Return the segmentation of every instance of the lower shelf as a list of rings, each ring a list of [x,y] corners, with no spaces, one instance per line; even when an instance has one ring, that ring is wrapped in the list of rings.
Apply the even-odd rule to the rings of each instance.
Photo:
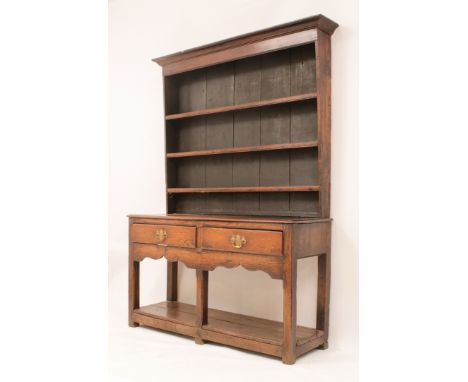
[[[208,309],[208,325],[203,325],[202,329],[196,327],[196,306],[179,302],[164,301],[160,303],[147,306],[135,310],[133,314],[134,321],[141,324],[190,336],[198,336],[208,341],[216,342],[277,356],[281,356],[281,351],[283,339],[283,323],[214,309]],[[296,331],[298,355],[324,344],[324,331],[298,326]]]

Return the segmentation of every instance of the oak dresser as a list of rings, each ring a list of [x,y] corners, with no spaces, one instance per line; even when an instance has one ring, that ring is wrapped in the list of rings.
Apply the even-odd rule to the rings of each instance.
[[[162,68],[164,83],[167,213],[163,215],[129,215],[129,326],[143,325],[193,337],[196,343],[215,342],[279,357],[287,364],[293,364],[297,357],[315,348],[327,349],[328,334],[330,283],[330,244],[331,234],[330,201],[331,60],[330,37],[338,25],[322,15],[318,15],[212,44],[155,59]],[[249,270],[260,270],[283,282],[283,321],[279,322],[208,308],[208,273],[220,266],[230,268],[241,266]],[[298,326],[296,299],[297,270],[302,258],[318,256],[316,328]],[[167,300],[147,307],[139,304],[140,262],[146,258],[167,260]],[[196,270],[196,305],[187,304],[177,301],[178,262]]]

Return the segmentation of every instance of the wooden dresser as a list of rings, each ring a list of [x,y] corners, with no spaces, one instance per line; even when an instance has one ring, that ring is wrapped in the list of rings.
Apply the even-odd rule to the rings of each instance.
[[[291,364],[301,355],[315,348],[325,349],[328,345],[331,222],[330,215],[330,93],[331,71],[330,37],[338,24],[320,15],[156,59],[163,69],[164,83],[167,196],[167,215],[129,215],[129,326],[144,325],[193,337],[198,344],[210,341],[281,357],[284,363]],[[260,270],[283,282],[283,323],[208,308],[208,272],[220,266],[231,268],[242,266],[249,270]],[[299,259],[318,256],[317,318],[315,329],[296,325],[296,288]],[[139,264],[144,258],[159,259],[167,259],[167,300],[156,304],[141,307],[139,303]],[[178,261],[196,270],[196,306],[177,301]]]

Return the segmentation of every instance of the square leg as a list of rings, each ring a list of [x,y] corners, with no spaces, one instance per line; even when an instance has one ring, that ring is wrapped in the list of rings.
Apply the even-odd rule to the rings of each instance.
[[[167,265],[167,301],[177,301],[178,295],[178,262],[169,262],[168,260]]]
[[[140,325],[134,321],[132,316],[134,310],[140,307],[139,297],[140,281],[140,263],[133,260],[132,255],[129,259],[129,291],[128,289],[129,296],[128,317],[129,327],[136,327]]]
[[[200,328],[208,323],[208,271],[198,270],[197,268],[196,273],[196,282],[197,280],[196,289],[196,327]],[[195,337],[195,342],[198,344],[205,344],[201,337],[197,334]]]
[[[285,256],[283,276],[283,334],[282,357],[283,364],[294,364],[296,360],[296,338],[297,316],[297,299],[296,295],[297,283],[297,259],[294,259],[291,249],[290,231],[286,229],[285,246]]]
[[[317,321],[316,328],[325,332],[325,343],[318,348],[324,350],[328,348],[329,315],[330,291],[330,273],[331,269],[330,264],[331,260],[330,251],[328,250],[326,254],[320,255],[318,259],[318,274],[317,297],[317,309],[316,313]]]

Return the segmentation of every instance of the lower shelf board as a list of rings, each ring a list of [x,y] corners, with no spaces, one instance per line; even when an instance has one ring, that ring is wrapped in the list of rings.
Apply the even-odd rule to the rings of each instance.
[[[143,325],[170,331],[189,336],[198,336],[205,340],[233,346],[277,356],[281,356],[283,337],[283,323],[214,309],[208,309],[208,325],[203,325],[201,329],[196,327],[196,306],[179,302],[164,301],[160,303],[147,306],[134,310],[133,317],[134,321]],[[324,344],[324,335],[323,331],[297,325],[296,334],[298,355]]]

